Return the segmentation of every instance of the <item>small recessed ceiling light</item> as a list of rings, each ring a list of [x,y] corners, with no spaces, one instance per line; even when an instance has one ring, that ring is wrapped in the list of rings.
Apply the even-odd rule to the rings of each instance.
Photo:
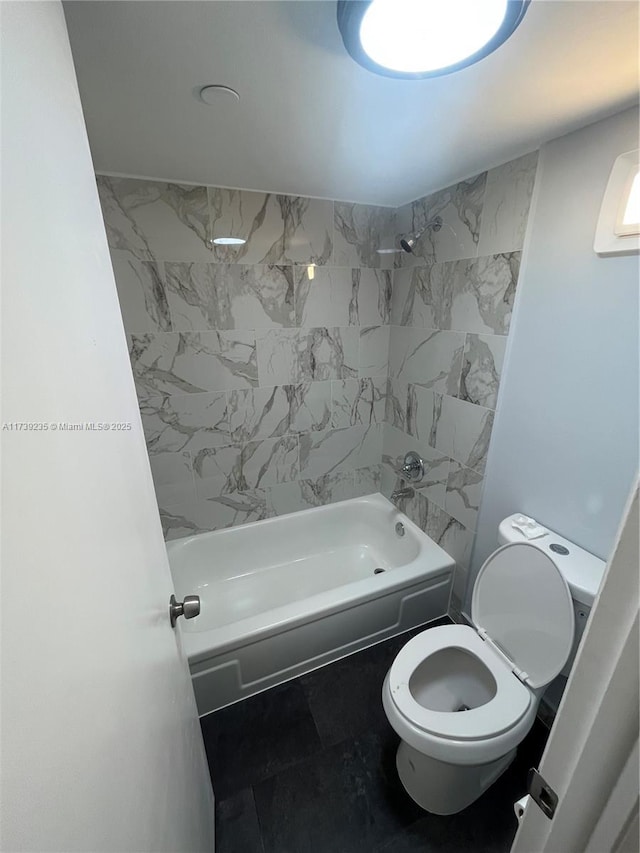
[[[347,52],[362,66],[381,75],[404,78],[420,78],[447,74],[473,64],[497,49],[512,34],[523,18],[530,0],[338,0],[338,24]]]
[[[216,237],[211,240],[212,243],[218,245],[242,245],[246,243],[246,239],[242,238],[234,237]]]
[[[208,105],[217,105],[226,101],[240,101],[240,94],[235,90],[229,87],[222,85],[208,85],[198,89],[198,96],[201,101]]]

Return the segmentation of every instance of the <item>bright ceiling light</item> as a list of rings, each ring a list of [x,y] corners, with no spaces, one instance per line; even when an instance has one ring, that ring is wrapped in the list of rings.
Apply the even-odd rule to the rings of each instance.
[[[347,50],[356,61],[368,69],[387,76],[418,78],[450,73],[478,61],[493,51],[511,35],[524,16],[529,0],[365,0],[338,0],[338,24]]]
[[[246,243],[246,239],[242,238],[234,237],[215,237],[211,242],[217,245],[242,245]]]

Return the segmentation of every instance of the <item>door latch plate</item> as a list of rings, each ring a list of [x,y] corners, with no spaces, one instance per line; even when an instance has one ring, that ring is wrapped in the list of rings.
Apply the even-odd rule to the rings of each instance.
[[[528,792],[547,818],[552,819],[555,813],[558,802],[558,796],[556,793],[541,775],[537,769],[531,768],[528,775]]]

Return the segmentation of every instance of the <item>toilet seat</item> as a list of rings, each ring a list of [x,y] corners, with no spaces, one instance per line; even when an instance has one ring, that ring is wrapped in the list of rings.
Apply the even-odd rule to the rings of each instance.
[[[389,694],[399,713],[413,726],[436,737],[448,740],[481,740],[491,738],[511,729],[520,721],[530,708],[532,695],[527,687],[519,681],[503,659],[470,626],[452,625],[428,630],[409,641],[398,654],[389,672],[388,681]],[[427,709],[414,698],[409,687],[410,679],[417,667],[433,654],[447,648],[458,648],[478,658],[488,668],[496,683],[496,692],[494,697],[482,706],[463,712],[443,712]]]

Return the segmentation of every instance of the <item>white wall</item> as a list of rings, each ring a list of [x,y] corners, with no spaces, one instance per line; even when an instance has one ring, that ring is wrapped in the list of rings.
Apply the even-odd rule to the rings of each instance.
[[[528,232],[485,479],[485,487],[474,552],[471,582],[488,553],[495,548],[498,521],[515,511],[525,512],[601,558],[607,558],[638,466],[638,256],[600,258],[592,251],[596,220],[611,167],[618,154],[638,147],[638,111],[634,108],[549,143],[541,149]]]
[[[7,422],[131,422],[131,431],[2,430],[2,725],[1,850],[6,851],[187,851],[213,850],[213,801],[188,669],[169,623],[167,607],[172,585],[160,525],[62,8],[58,2],[0,2],[2,79],[2,421]]]

